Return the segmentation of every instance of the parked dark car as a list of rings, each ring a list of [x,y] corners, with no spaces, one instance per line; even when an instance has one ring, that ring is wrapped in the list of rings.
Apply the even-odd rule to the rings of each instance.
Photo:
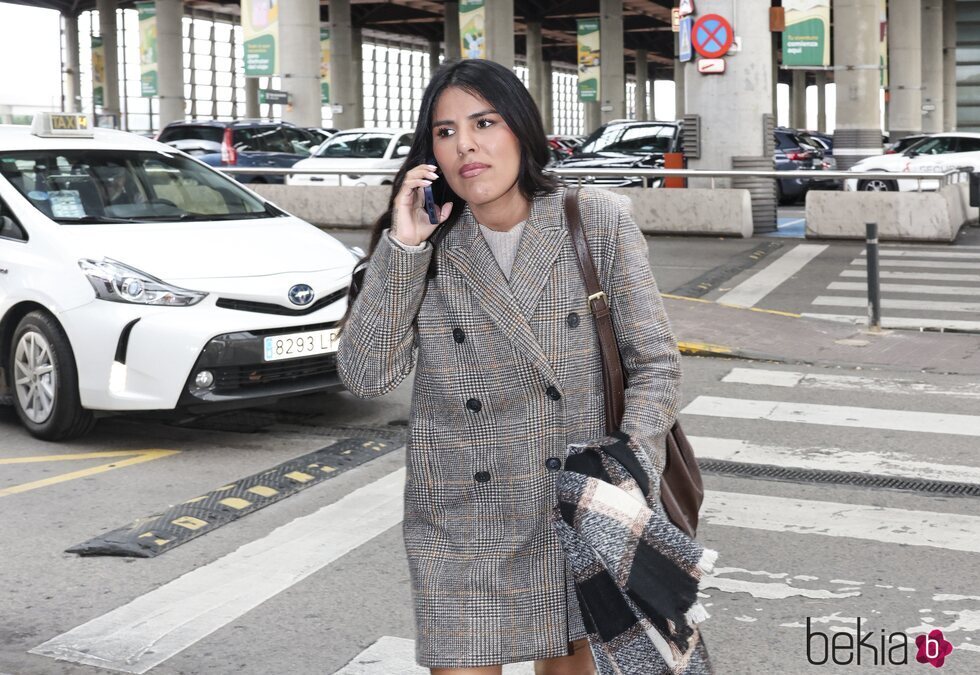
[[[320,142],[307,130],[286,122],[256,121],[208,121],[175,122],[163,127],[156,140],[173,146],[212,166],[218,167],[231,166],[288,168],[310,155],[310,149]],[[284,176],[271,174],[235,175],[238,181],[244,183],[284,183]]]
[[[615,120],[602,125],[579,146],[574,149],[568,158],[554,162],[552,168],[663,168],[664,153],[680,151],[680,123],[644,121]],[[643,187],[646,179],[635,176],[592,176],[582,179],[582,184],[592,184],[610,187]],[[649,179],[651,185],[659,186],[661,179]],[[578,179],[566,178],[565,183],[576,184]]]
[[[821,143],[809,134],[788,128],[779,127],[774,130],[774,167],[775,171],[790,170],[819,171],[832,169],[837,165],[827,156]],[[780,204],[791,204],[803,198],[809,189],[840,189],[841,181],[833,179],[819,179],[790,178],[776,180],[777,197]]]

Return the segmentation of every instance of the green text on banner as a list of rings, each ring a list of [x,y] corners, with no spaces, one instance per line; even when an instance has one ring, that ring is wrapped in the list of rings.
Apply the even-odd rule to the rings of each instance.
[[[784,66],[830,66],[830,0],[783,0],[783,7],[785,11],[785,28],[782,34],[782,62]]]
[[[320,28],[320,35],[321,59],[320,71],[321,87],[321,101],[324,105],[330,102],[330,30],[325,28]]]
[[[579,19],[577,32],[578,54],[579,101],[586,102],[596,102],[600,100],[600,42],[599,19],[595,18]]]
[[[461,52],[463,58],[481,59],[486,58],[486,37],[485,0],[460,0],[459,5],[459,17]]]
[[[269,76],[277,74],[279,66],[278,3],[273,0],[242,0],[241,4],[244,47],[244,65],[246,77]]]
[[[157,38],[156,2],[140,2],[135,4],[138,12],[140,43],[141,97],[152,97],[158,94]]]
[[[91,41],[92,76],[93,94],[93,106],[98,107],[102,107],[104,103],[105,63],[103,40],[101,36],[92,36]]]

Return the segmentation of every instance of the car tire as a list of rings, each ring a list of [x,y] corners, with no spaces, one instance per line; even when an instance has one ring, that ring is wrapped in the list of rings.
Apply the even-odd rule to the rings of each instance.
[[[777,203],[780,205],[787,205],[793,202],[793,198],[788,198],[785,194],[780,180],[776,180],[776,193]]]
[[[857,187],[857,191],[882,192],[896,191],[898,190],[896,181],[892,180],[875,179],[871,180],[862,180],[858,181]]]
[[[35,311],[26,315],[19,323],[14,332],[9,355],[9,381],[15,410],[23,425],[34,436],[45,441],[61,441],[79,437],[91,431],[96,422],[93,412],[81,408],[77,370],[71,346],[63,329],[51,315],[42,311]]]

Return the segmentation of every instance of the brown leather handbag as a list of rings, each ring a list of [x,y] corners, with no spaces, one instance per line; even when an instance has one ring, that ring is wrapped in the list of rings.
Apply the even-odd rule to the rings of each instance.
[[[589,308],[594,317],[601,353],[605,407],[606,429],[609,434],[619,430],[625,407],[625,377],[615,335],[606,294],[601,290],[595,266],[582,225],[578,200],[578,190],[570,188],[565,193],[565,213],[576,255],[588,295]],[[703,498],[703,482],[693,449],[682,429],[679,421],[675,421],[666,438],[666,463],[661,479],[661,499],[666,513],[675,526],[694,538],[698,522],[698,514]]]

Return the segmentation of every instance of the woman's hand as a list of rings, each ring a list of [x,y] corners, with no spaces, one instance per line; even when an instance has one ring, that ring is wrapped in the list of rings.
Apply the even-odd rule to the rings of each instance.
[[[452,204],[448,203],[437,207],[439,216],[437,224],[431,224],[424,203],[424,188],[431,185],[433,181],[439,177],[433,165],[421,164],[407,172],[401,188],[395,198],[391,234],[399,241],[407,245],[419,245],[431,235],[438,225],[445,221],[451,212]]]

